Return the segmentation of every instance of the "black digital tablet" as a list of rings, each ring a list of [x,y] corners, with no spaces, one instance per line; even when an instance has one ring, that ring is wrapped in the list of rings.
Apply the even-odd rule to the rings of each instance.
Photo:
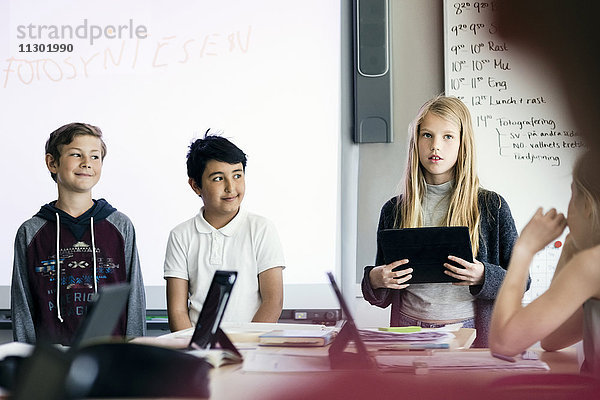
[[[217,270],[214,274],[206,297],[195,327],[189,346],[190,349],[201,349],[214,348],[218,342],[223,348],[231,351],[239,356],[241,356],[237,349],[229,340],[224,332],[219,328],[228,303],[232,290],[237,278],[237,271],[225,271]]]
[[[331,272],[327,272],[328,279],[341,308],[343,323],[342,327],[333,341],[328,351],[330,362],[331,369],[366,369],[373,368],[375,365],[368,353],[365,345],[361,338],[349,308]],[[345,351],[350,342],[354,342],[355,347],[354,351]]]
[[[473,256],[468,228],[463,226],[456,227],[428,227],[380,230],[377,236],[378,246],[381,250],[386,264],[403,259],[408,259],[409,263],[394,269],[395,270],[413,268],[412,278],[407,283],[413,284],[430,283],[459,282],[459,280],[443,273],[446,269],[443,264],[447,263],[460,267],[460,265],[449,260],[447,256],[452,255],[473,263]]]
[[[111,337],[120,317],[128,302],[130,291],[130,284],[126,283],[118,283],[100,287],[88,305],[86,315],[78,329],[73,340],[69,351],[74,352],[78,350],[85,345],[91,342],[97,341]]]

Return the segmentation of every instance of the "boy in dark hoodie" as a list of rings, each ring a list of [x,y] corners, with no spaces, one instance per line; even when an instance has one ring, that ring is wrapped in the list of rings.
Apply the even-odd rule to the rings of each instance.
[[[14,340],[31,343],[42,340],[69,345],[86,312],[89,301],[100,286],[123,282],[131,283],[131,292],[126,311],[122,314],[114,333],[123,336],[141,336],[145,334],[145,294],[136,245],[134,228],[128,217],[119,212],[104,199],[93,200],[91,191],[100,178],[106,147],[99,128],[84,123],[70,123],[51,133],[46,145],[46,165],[58,187],[58,199],[43,206],[36,215],[22,224],[16,234],[11,292],[12,321]]]

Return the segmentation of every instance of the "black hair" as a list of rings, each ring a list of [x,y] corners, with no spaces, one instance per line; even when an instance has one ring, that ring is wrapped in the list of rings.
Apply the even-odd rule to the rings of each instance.
[[[60,153],[62,146],[70,144],[76,136],[88,135],[96,137],[101,141],[101,156],[103,160],[107,153],[107,149],[102,137],[102,131],[97,127],[89,124],[74,122],[62,126],[51,133],[49,138],[46,143],[45,148],[46,154],[50,154],[53,158],[57,165],[59,165]],[[55,174],[51,172],[52,179],[56,182],[57,179]]]
[[[209,135],[207,129],[204,138],[195,140],[189,147],[187,158],[187,171],[188,177],[193,179],[198,187],[201,187],[202,176],[207,164],[210,160],[215,160],[232,164],[242,163],[245,172],[247,157],[245,153],[235,145],[227,139],[221,136],[213,135]]]

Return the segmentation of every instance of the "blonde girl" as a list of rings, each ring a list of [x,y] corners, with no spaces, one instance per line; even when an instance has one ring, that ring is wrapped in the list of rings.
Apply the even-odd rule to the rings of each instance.
[[[437,96],[424,104],[409,127],[408,158],[401,193],[387,202],[381,210],[378,231],[384,229],[435,226],[468,226],[474,257],[474,263],[449,255],[449,259],[461,265],[464,269],[445,264],[446,274],[461,281],[456,283],[411,284],[412,271],[410,260],[402,259],[386,265],[381,250],[377,249],[376,266],[365,267],[362,285],[363,297],[372,304],[384,308],[392,305],[390,326],[416,325],[426,327],[438,327],[453,323],[462,323],[464,327],[474,327],[478,330],[474,346],[487,347],[487,338],[493,303],[506,271],[517,234],[514,222],[507,203],[500,195],[480,188],[475,162],[474,136],[469,109],[456,97]],[[391,271],[400,266],[399,271]]]
[[[553,351],[567,347],[583,339],[585,360],[582,366],[582,372],[600,378],[600,177],[596,168],[597,162],[589,152],[579,159],[574,168],[567,217],[553,209],[545,213],[539,208],[523,230],[515,245],[509,271],[500,290],[493,315],[490,338],[490,347],[493,352],[510,356],[518,354],[539,340],[544,350]],[[567,225],[570,231],[567,237],[549,289],[526,307],[522,306],[522,292],[533,256],[560,235]]]

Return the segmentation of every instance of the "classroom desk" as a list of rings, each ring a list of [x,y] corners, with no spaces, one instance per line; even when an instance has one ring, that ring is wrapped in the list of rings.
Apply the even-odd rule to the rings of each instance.
[[[551,371],[499,371],[481,370],[459,371],[433,371],[418,375],[413,372],[386,372],[374,370],[311,372],[253,372],[243,371],[241,363],[224,366],[210,370],[210,400],[228,400],[232,399],[255,400],[338,399],[342,400],[361,399],[436,399],[485,400],[508,399],[600,399],[600,387],[596,381],[592,385],[587,378],[580,376],[576,350],[572,347],[558,352],[545,352],[540,349],[532,349],[539,352],[541,360],[549,365]],[[449,352],[487,352],[487,349],[468,349],[474,337],[474,330],[461,328],[458,332]],[[294,353],[316,354],[327,355],[327,347],[295,349]],[[250,342],[254,336],[237,335],[233,332],[227,332],[232,341],[242,348],[240,341]],[[279,350],[285,353],[285,348],[268,348],[250,350],[271,352]],[[445,352],[449,350],[435,350]]]
[[[291,373],[267,373],[245,372],[239,364],[222,367],[211,371],[211,400],[239,399],[252,400],[279,399],[283,400],[308,399],[453,399],[482,399],[486,400],[501,399],[593,399],[600,399],[600,386],[590,387],[579,382],[577,357],[574,347],[557,352],[550,353],[541,351],[541,357],[551,368],[550,372],[524,373],[511,371],[476,371],[444,372],[434,371],[424,375],[416,375],[409,373],[394,373],[371,370]],[[527,378],[529,382],[508,382],[504,384],[498,381],[502,378],[517,380]],[[565,374],[569,374],[570,382],[565,382]],[[532,380],[543,377],[543,382],[536,382]],[[465,351],[488,351],[480,349],[462,350]]]
[[[556,382],[552,377],[560,378],[567,374],[571,377],[577,377],[578,369],[576,353],[572,347],[558,352],[549,353],[541,352],[541,359],[551,366],[551,372],[530,373],[526,375],[513,372],[493,372],[487,371],[454,373],[446,372],[435,372],[425,375],[415,375],[408,373],[386,373],[373,370],[361,371],[337,371],[314,373],[266,373],[244,372],[240,363],[210,370],[210,400],[344,400],[365,399],[372,400],[387,399],[402,400],[406,399],[433,400],[466,400],[475,399],[479,400],[570,399],[584,400],[600,398],[600,387],[585,387],[579,384]],[[532,376],[541,376],[546,378],[544,382],[526,386],[520,385],[500,385],[497,381],[503,378],[528,378]],[[0,391],[0,398],[7,398],[8,393]],[[487,351],[473,349],[463,351]]]
[[[540,349],[541,360],[550,365],[550,372],[484,371],[434,371],[421,375],[408,372],[386,372],[374,370],[307,372],[284,373],[280,372],[247,372],[242,369],[242,364],[234,364],[212,369],[210,373],[210,399],[215,400],[239,399],[244,400],[304,400],[325,399],[329,400],[376,399],[436,399],[485,400],[508,399],[600,399],[600,387],[596,381],[593,386],[578,374],[579,369],[575,347],[556,352],[544,352]],[[327,355],[327,347],[295,349],[304,353]],[[451,350],[446,354],[457,354],[461,352],[482,352],[486,349]],[[143,342],[157,344],[157,338],[144,338]],[[274,348],[259,348],[251,351],[273,352]],[[458,343],[468,343],[469,335],[465,335]],[[7,395],[0,390],[0,399]],[[286,352],[286,348],[275,348]]]

